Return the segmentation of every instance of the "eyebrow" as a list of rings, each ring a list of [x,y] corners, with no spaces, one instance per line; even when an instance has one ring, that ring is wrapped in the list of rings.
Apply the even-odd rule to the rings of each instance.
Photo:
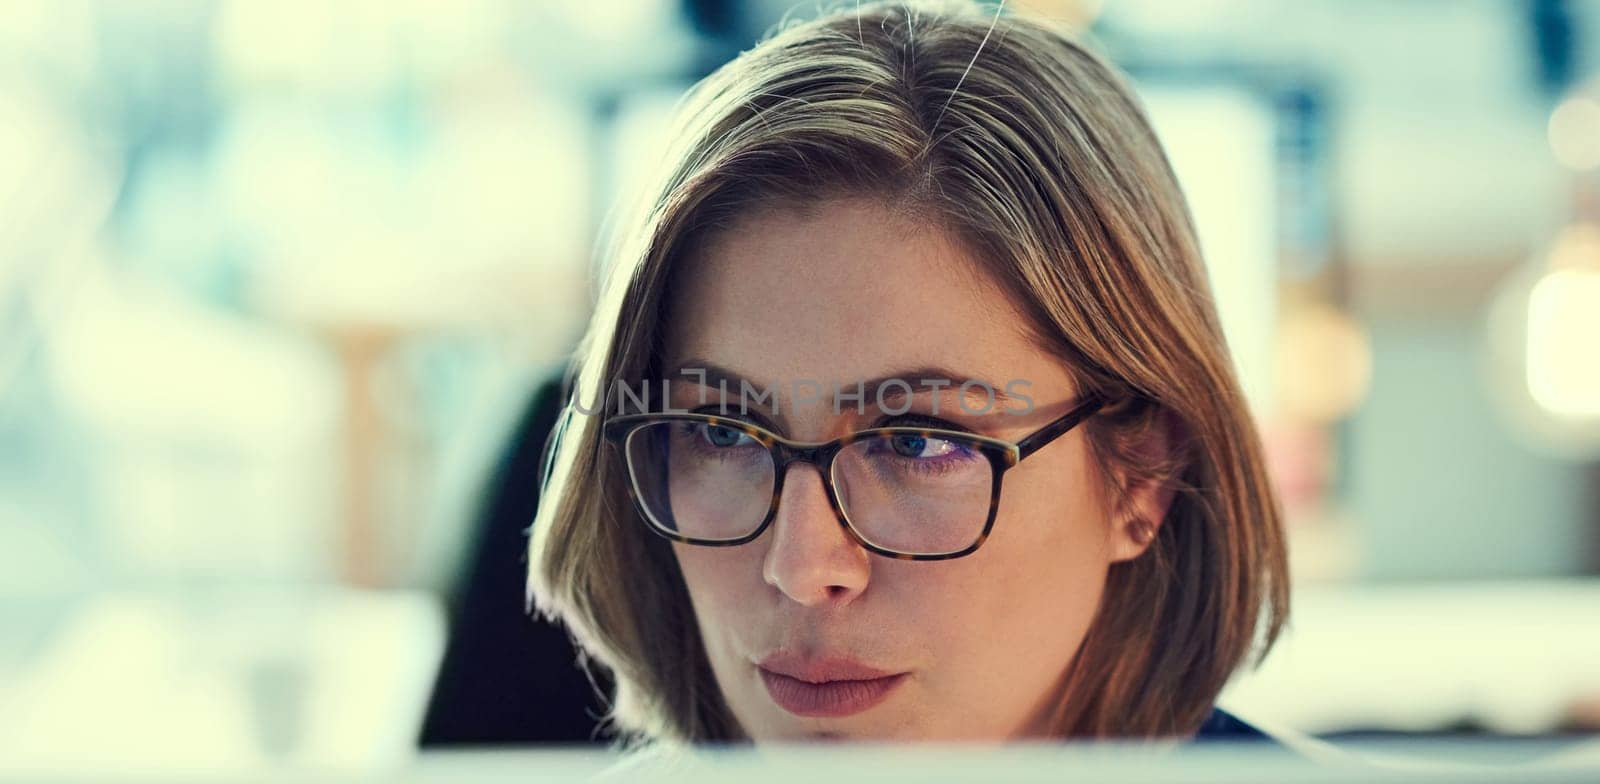
[[[877,407],[878,403],[892,404],[908,397],[903,386],[892,382],[900,382],[911,387],[910,398],[939,393],[959,393],[962,383],[975,382],[983,384],[992,392],[995,406],[1002,406],[1014,399],[1003,388],[979,377],[961,373],[942,366],[933,365],[906,369],[861,382],[861,407]],[[755,390],[766,391],[770,388],[725,367],[700,359],[689,359],[676,365],[673,371],[666,376],[669,381],[678,380],[718,389],[724,385],[731,391],[742,390],[741,383],[747,383]],[[805,379],[827,384],[840,383],[840,392],[852,392],[858,387],[853,383],[844,386],[842,379]],[[937,389],[925,385],[924,381],[944,381],[950,382]],[[683,375],[684,370],[704,371],[703,382],[694,375]],[[973,390],[967,396],[983,396],[982,391]],[[784,386],[777,385],[778,396],[784,394]],[[825,399],[818,402],[837,402]]]

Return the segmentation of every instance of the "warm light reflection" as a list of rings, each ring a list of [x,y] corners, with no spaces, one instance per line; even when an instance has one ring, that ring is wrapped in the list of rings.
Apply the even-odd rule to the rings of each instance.
[[[1336,420],[1352,411],[1366,396],[1371,381],[1372,363],[1370,341],[1364,328],[1348,315],[1329,305],[1316,305],[1291,311],[1280,325],[1275,360],[1276,403],[1284,413],[1307,421],[1326,422]]]
[[[1547,274],[1535,284],[1529,298],[1527,342],[1527,382],[1530,394],[1538,404],[1553,414],[1575,418],[1600,417],[1600,361],[1597,357],[1596,343],[1600,338],[1600,268],[1594,269],[1557,269]]]
[[[1600,376],[1596,370],[1595,338],[1600,335],[1600,242],[1600,226],[1580,221],[1564,228],[1547,249],[1500,282],[1487,311],[1485,379],[1511,434],[1532,451],[1576,461],[1589,461],[1600,455]]]

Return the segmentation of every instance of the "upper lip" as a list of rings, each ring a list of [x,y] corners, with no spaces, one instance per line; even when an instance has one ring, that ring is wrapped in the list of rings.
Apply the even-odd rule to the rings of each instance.
[[[835,681],[872,680],[900,674],[876,668],[846,657],[805,656],[781,651],[767,656],[759,661],[758,666],[771,672],[811,683],[821,683]]]

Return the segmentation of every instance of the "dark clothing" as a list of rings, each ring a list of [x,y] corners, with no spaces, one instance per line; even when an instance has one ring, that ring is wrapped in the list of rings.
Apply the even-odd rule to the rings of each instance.
[[[1204,742],[1221,741],[1225,742],[1246,741],[1262,741],[1273,742],[1272,738],[1260,730],[1219,708],[1214,707],[1194,737],[1194,742]]]

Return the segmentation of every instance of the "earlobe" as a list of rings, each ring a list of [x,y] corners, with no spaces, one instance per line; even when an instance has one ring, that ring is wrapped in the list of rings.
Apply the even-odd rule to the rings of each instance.
[[[1129,536],[1135,545],[1142,547],[1148,546],[1155,538],[1154,526],[1145,520],[1140,518],[1132,520],[1129,524]]]
[[[1153,523],[1141,515],[1134,515],[1118,525],[1115,544],[1113,548],[1113,562],[1127,561],[1136,559],[1144,554],[1155,539],[1158,529],[1158,524]]]
[[[1171,411],[1163,410],[1156,414],[1154,421],[1137,437],[1119,478],[1123,488],[1115,519],[1119,521],[1115,532],[1114,561],[1132,560],[1141,556],[1156,539],[1160,528],[1176,498],[1181,464],[1176,451],[1186,439],[1184,425]]]
[[[1114,561],[1132,560],[1141,556],[1154,541],[1176,495],[1175,489],[1170,482],[1148,480],[1142,484],[1129,490],[1124,505],[1117,515],[1119,521],[1115,532]]]

